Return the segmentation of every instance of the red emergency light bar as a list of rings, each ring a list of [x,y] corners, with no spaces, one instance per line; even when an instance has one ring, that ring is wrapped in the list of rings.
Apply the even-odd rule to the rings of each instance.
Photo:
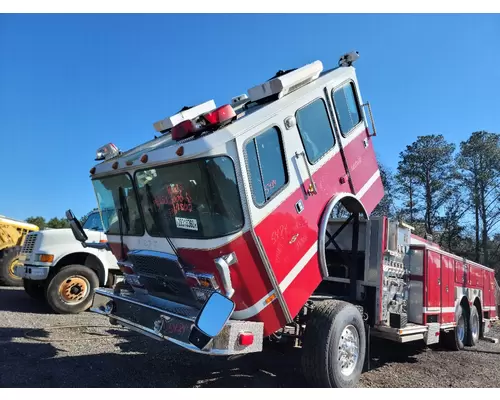
[[[209,124],[216,125],[225,123],[236,118],[236,114],[234,110],[231,105],[225,105],[218,108],[203,115],[203,117]]]
[[[230,105],[224,105],[190,120],[183,121],[172,128],[171,133],[172,139],[176,141],[182,140],[192,136],[200,135],[204,132],[218,129],[222,126],[231,122],[237,117],[236,113]]]
[[[198,128],[193,120],[187,120],[180,123],[172,128],[171,135],[172,139],[178,141],[187,138],[197,132]]]

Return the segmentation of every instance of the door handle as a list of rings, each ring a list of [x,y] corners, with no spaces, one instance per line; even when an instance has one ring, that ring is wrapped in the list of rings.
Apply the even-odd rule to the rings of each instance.
[[[294,156],[298,159],[301,155],[302,156],[310,180],[310,184],[309,188],[306,189],[306,192],[310,195],[317,194],[317,188],[312,176],[304,151],[300,152],[296,151]]]
[[[295,208],[298,214],[299,214],[303,211],[304,207],[302,200],[300,200],[295,204]]]

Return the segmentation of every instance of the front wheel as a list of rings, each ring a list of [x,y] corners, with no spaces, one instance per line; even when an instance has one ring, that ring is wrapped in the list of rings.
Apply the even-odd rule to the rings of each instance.
[[[351,304],[341,301],[327,300],[319,303],[313,311],[306,327],[303,343],[303,353],[302,364],[305,377],[313,385],[317,387],[342,388],[356,387],[361,375],[365,358],[366,348],[366,334],[361,314],[358,309]]]
[[[86,266],[80,265],[68,265],[60,269],[50,281],[47,286],[46,293],[47,302],[55,312],[62,314],[76,314],[85,311],[91,306],[94,290],[99,287],[99,281],[95,272]]]

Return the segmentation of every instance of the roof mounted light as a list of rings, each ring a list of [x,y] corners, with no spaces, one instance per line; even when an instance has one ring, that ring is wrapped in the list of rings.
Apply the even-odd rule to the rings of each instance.
[[[173,140],[177,141],[182,140],[187,138],[196,132],[199,128],[194,121],[190,120],[185,120],[187,121],[183,121],[172,128],[172,130],[171,135]]]
[[[206,102],[199,105],[193,107],[185,108],[178,113],[172,116],[156,122],[153,125],[157,132],[163,133],[171,129],[182,122],[193,119],[200,115],[210,111],[216,108],[215,102],[212,100]]]
[[[251,101],[255,101],[272,96],[276,96],[280,98],[317,79],[323,70],[323,65],[321,61],[316,61],[299,68],[288,72],[280,76],[277,76],[262,84],[247,90]]]
[[[112,143],[109,143],[104,146],[101,147],[97,150],[96,155],[95,161],[107,160],[117,156],[120,152],[118,148]]]
[[[171,130],[171,136],[173,140],[178,141],[194,136],[198,136],[204,133],[212,132],[230,123],[236,119],[237,115],[232,106],[227,104],[211,110],[195,117],[195,118],[183,121],[176,125]]]
[[[203,114],[203,118],[211,125],[219,125],[231,121],[236,118],[236,114],[234,110],[231,106],[227,104],[218,108],[207,113]]]

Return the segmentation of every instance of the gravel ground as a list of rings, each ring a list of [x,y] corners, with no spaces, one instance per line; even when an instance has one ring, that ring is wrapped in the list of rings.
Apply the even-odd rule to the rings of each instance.
[[[88,312],[78,315],[55,315],[43,304],[28,297],[21,288],[0,288],[0,387],[302,387],[307,386],[301,375],[298,351],[282,354],[275,352],[254,354],[232,360],[193,354],[108,324],[107,319]],[[372,370],[362,375],[360,387],[500,387],[500,345],[481,341],[479,347],[461,352],[448,352],[441,349],[409,344],[403,345],[378,340],[372,342]],[[500,338],[500,325],[496,325],[490,336]]]

